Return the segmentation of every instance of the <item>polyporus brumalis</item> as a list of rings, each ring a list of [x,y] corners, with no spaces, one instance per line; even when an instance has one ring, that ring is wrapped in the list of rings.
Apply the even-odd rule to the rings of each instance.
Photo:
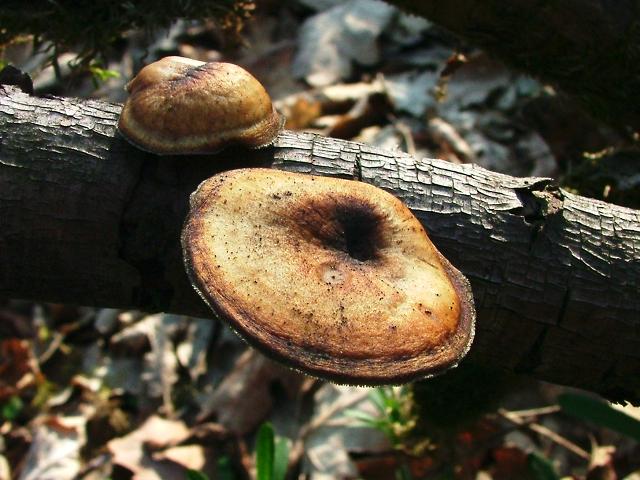
[[[234,64],[217,62],[206,63],[178,56],[169,56],[146,66],[127,84],[126,89],[130,94],[123,107],[117,128],[125,138],[140,149],[161,155],[194,154],[214,153],[230,145],[240,145],[251,148],[258,148],[271,144],[283,126],[285,120],[275,109],[267,92],[257,79],[242,68]]]
[[[361,182],[312,176],[265,169],[240,169],[219,174],[203,182],[191,197],[191,208],[181,236],[186,267],[194,287],[213,310],[251,344],[266,354],[302,371],[341,383],[374,385],[400,383],[438,373],[456,365],[467,352],[473,339],[475,314],[469,282],[434,247],[420,223],[398,199],[383,190]]]

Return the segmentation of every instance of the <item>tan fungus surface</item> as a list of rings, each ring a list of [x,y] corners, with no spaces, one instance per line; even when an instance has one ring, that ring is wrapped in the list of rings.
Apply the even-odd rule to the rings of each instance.
[[[257,79],[237,65],[217,62],[206,63],[176,56],[166,57],[143,68],[139,73],[126,87],[130,95],[123,108],[118,125],[120,132],[132,143],[142,149],[159,154],[213,153],[231,145],[242,145],[255,148],[270,144],[282,128],[283,120],[274,108],[267,92]]]
[[[183,235],[183,242],[188,269],[198,290],[211,306],[251,343],[301,369],[348,383],[384,383],[427,374],[452,366],[466,351],[473,335],[473,307],[468,283],[435,249],[418,220],[398,199],[378,188],[359,182],[296,174],[264,169],[250,169],[223,173],[204,182],[192,196],[191,210]]]

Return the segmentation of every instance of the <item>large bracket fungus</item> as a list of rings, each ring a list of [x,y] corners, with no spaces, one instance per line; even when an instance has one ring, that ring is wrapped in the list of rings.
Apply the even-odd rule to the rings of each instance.
[[[170,56],[146,66],[127,84],[126,89],[130,94],[122,110],[118,125],[119,132],[131,143],[143,150],[162,155],[214,153],[230,145],[240,145],[251,148],[258,148],[271,144],[283,126],[285,120],[275,109],[267,92],[257,79],[237,65],[217,62],[206,63],[182,57]]]
[[[305,372],[338,382],[369,385],[404,382],[434,374],[456,365],[469,349],[473,337],[475,312],[469,282],[434,247],[421,225],[407,207],[389,193],[362,182],[311,176],[266,169],[242,169],[219,174],[202,183],[191,198],[191,208],[183,231],[182,240],[187,271],[197,291],[213,310],[250,343],[263,352]]]

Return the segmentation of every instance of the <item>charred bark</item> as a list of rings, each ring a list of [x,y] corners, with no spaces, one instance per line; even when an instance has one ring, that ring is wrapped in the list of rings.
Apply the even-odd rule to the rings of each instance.
[[[597,391],[615,400],[640,401],[640,212],[566,193],[547,178],[514,178],[470,165],[455,165],[305,133],[283,132],[272,148],[254,151],[228,150],[217,156],[183,157],[158,157],[135,149],[118,136],[115,126],[121,106],[102,102],[29,96],[11,87],[2,87],[0,94],[0,296],[90,305],[160,310],[204,316],[211,315],[189,284],[182,263],[178,237],[188,208],[188,196],[202,180],[224,169],[260,166],[364,181],[388,190],[403,200],[423,223],[435,244],[471,281],[478,311],[477,334],[471,355],[477,362],[536,376],[541,379]]]

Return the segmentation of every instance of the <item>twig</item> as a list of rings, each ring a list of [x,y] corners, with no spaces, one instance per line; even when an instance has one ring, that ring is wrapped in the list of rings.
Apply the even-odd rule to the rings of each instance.
[[[529,409],[522,410],[510,411],[511,414],[520,417],[520,418],[525,417],[547,415],[560,412],[562,408],[558,405],[551,405],[549,406],[541,407]]]
[[[394,126],[403,138],[405,145],[407,154],[414,155],[416,154],[416,147],[412,132],[408,126],[404,122],[397,120],[393,121]]]
[[[503,418],[515,424],[529,429],[543,436],[548,438],[559,445],[562,446],[576,455],[584,459],[589,460],[590,456],[588,452],[572,442],[561,436],[552,430],[537,423],[529,423],[522,419],[519,415],[514,412],[510,412],[504,409],[499,409],[498,414]]]

